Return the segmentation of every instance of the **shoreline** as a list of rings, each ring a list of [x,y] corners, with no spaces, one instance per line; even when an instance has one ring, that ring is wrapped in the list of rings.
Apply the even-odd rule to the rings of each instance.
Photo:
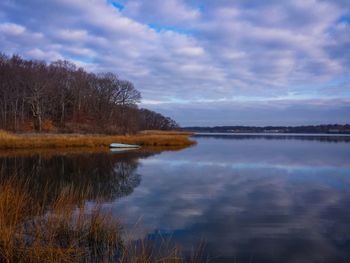
[[[146,148],[151,147],[187,147],[195,144],[196,142],[189,139],[192,133],[186,132],[171,131],[167,132],[163,131],[145,131],[132,135],[127,135],[77,134],[41,134],[37,133],[23,134],[16,134],[0,130],[0,150],[31,149],[43,149],[86,148],[109,148],[110,143],[115,143],[136,144]]]

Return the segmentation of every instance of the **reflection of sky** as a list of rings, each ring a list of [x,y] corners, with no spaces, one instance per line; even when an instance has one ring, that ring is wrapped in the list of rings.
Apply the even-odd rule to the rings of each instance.
[[[156,229],[167,234],[171,233],[173,240],[183,243],[185,248],[191,247],[203,237],[207,241],[208,251],[214,255],[221,255],[222,262],[226,256],[228,263],[235,257],[241,262],[247,262],[254,255],[256,262],[313,262],[317,260],[327,262],[347,262],[350,258],[350,228],[348,224],[350,217],[349,207],[350,201],[350,164],[349,160],[350,148],[346,143],[332,143],[286,140],[230,140],[200,139],[197,146],[178,152],[169,152],[142,160],[138,170],[142,177],[142,182],[130,196],[112,203],[115,212],[132,229],[136,223],[142,226],[142,231],[135,230],[133,234],[140,237],[146,233],[153,233]]]
[[[320,166],[322,167],[306,166],[281,164],[255,163],[233,163],[209,161],[196,161],[195,164],[198,167],[208,167],[210,166],[221,167],[229,169],[260,169],[275,168],[284,169],[291,173],[294,172],[300,173],[301,172],[309,172],[311,173],[327,171],[330,172],[334,171],[334,166]],[[155,159],[146,159],[141,162],[142,164],[153,165],[181,166],[192,165],[194,161],[188,160],[165,160],[159,159],[153,158]],[[346,167],[344,168],[340,167],[336,167],[336,172],[350,172],[350,167]]]

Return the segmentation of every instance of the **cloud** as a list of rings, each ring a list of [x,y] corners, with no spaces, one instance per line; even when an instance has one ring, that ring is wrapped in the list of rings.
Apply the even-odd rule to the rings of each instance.
[[[44,51],[38,48],[37,48],[26,51],[26,54],[35,59],[40,60],[48,60],[50,61],[63,59],[63,58],[59,53],[52,51]]]
[[[7,0],[0,2],[0,42],[3,53],[17,53],[27,58],[42,59],[49,61],[65,58],[95,72],[108,71],[117,73],[120,77],[131,80],[142,93],[144,99],[163,102],[184,100],[188,102],[187,108],[197,101],[231,99],[238,97],[252,98],[258,96],[267,100],[292,94],[317,99],[332,94],[335,87],[334,83],[339,82],[336,88],[339,99],[349,96],[349,82],[345,80],[350,74],[350,44],[349,40],[350,24],[349,20],[350,10],[345,1],[305,0],[289,0],[281,2],[276,0],[260,1],[255,0],[245,1],[173,0],[161,1],[127,0],[113,1],[91,0],[87,2],[82,0],[71,1],[67,0],[44,2],[37,0],[26,1],[21,3]],[[347,117],[342,116],[342,122],[350,121]],[[168,108],[162,113],[168,113],[173,110]]]
[[[4,23],[0,25],[0,32],[4,34],[13,35],[20,35],[24,33],[25,31],[25,27],[12,23]]]
[[[125,14],[136,19],[146,22],[156,23],[156,24],[165,26],[182,24],[192,22],[200,18],[200,12],[198,8],[192,7],[188,5],[185,1],[181,0],[169,0],[165,1],[161,0],[146,1],[138,0],[131,0],[125,2]]]

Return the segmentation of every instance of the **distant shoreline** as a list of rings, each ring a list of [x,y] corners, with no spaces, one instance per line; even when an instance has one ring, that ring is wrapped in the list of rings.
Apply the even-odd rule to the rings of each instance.
[[[350,124],[324,124],[322,125],[315,125],[293,126],[226,126],[204,127],[200,127],[196,126],[190,127],[186,127],[182,128],[183,131],[187,131],[197,133],[199,132],[204,133],[222,133],[243,134],[247,134],[251,133],[258,134],[311,134],[350,134]]]
[[[298,137],[307,136],[318,136],[325,137],[329,136],[338,137],[350,137],[350,133],[301,133],[265,133],[263,132],[259,133],[239,132],[234,133],[232,132],[194,132],[194,136],[199,135],[209,135],[207,136],[214,135],[224,135],[231,136],[229,135],[236,136],[244,135],[251,136],[260,136],[258,135],[265,136],[300,136]]]

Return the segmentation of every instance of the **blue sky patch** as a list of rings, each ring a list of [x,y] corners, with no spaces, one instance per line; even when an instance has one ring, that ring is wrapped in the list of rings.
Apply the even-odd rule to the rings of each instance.
[[[153,29],[157,32],[166,31],[171,31],[182,34],[189,35],[190,35],[190,30],[185,29],[180,27],[172,26],[164,26],[158,25],[154,23],[149,23],[148,26]]]
[[[350,24],[350,15],[343,15],[345,16],[341,16],[338,20],[337,23],[346,23]]]
[[[109,1],[110,4],[120,11],[122,11],[124,9],[124,5],[118,2],[113,1]]]

